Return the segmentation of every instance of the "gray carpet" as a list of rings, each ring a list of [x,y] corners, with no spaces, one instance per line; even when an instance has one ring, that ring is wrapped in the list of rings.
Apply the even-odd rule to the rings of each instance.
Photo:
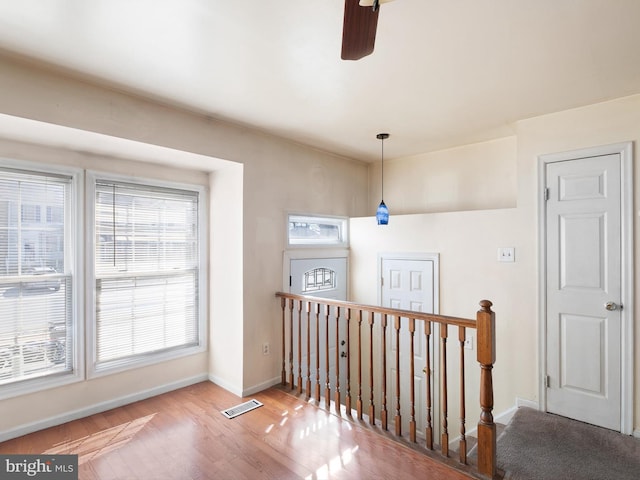
[[[499,468],[505,470],[505,479],[514,480],[607,480],[640,480],[640,440],[636,438],[555,415],[545,413],[521,406],[497,440],[497,463]]]

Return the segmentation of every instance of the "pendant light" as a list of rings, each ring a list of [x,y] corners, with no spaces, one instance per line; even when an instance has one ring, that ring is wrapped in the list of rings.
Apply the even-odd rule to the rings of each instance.
[[[377,209],[376,216],[377,221],[378,225],[387,225],[389,217],[389,212],[383,198],[384,178],[384,140],[389,137],[389,133],[380,133],[375,137],[381,141],[381,201]]]

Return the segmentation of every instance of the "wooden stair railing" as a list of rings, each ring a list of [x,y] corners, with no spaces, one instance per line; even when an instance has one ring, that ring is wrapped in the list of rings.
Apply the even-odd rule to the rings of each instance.
[[[449,326],[458,327],[459,369],[459,421],[458,462],[467,465],[465,366],[465,345],[467,329],[477,330],[477,360],[480,364],[479,419],[477,426],[477,470],[480,475],[491,478],[496,477],[496,428],[493,418],[493,398],[492,369],[496,359],[495,336],[495,315],[488,300],[481,300],[476,320],[395,309],[279,292],[275,295],[281,299],[282,321],[282,384],[302,395],[303,391],[307,399],[314,398],[316,405],[320,404],[323,387],[325,407],[330,409],[332,381],[335,389],[333,400],[336,412],[341,412],[341,384],[345,389],[344,412],[351,417],[352,391],[351,361],[347,361],[345,371],[340,370],[340,346],[345,346],[347,359],[351,359],[351,318],[357,319],[357,367],[357,396],[355,404],[355,414],[358,420],[364,420],[365,402],[363,395],[363,370],[368,369],[369,390],[368,423],[387,432],[389,420],[394,422],[396,436],[402,437],[402,415],[409,416],[408,441],[417,444],[416,419],[416,408],[422,409],[425,414],[424,446],[429,450],[434,450],[433,395],[438,393],[440,401],[440,452],[449,458],[449,397],[447,359],[447,344]],[[414,347],[417,322],[423,322],[426,352],[426,363],[424,367],[426,391],[425,404],[416,406],[414,382],[409,380],[409,393],[401,392],[401,377],[414,378]],[[430,348],[434,323],[439,325],[440,367],[440,383],[432,388]],[[400,336],[404,324],[409,338],[409,369],[405,372],[400,362]],[[391,400],[392,418],[388,418],[387,362],[395,368],[395,393]],[[330,372],[330,340],[329,335],[332,312],[335,323],[335,370]],[[387,337],[390,331],[395,340],[392,345],[393,355],[387,352]],[[362,330],[369,324],[368,345],[363,345]],[[376,326],[379,330],[379,352],[374,342]],[[376,388],[380,397],[380,411],[376,412]],[[340,345],[340,330],[342,323],[345,341]],[[377,361],[379,368],[379,384],[374,375]],[[408,407],[403,411],[402,401],[406,394]],[[312,395],[312,378],[315,378],[315,395]],[[364,349],[368,350],[368,359],[363,358]],[[324,325],[324,338],[321,339],[321,325]],[[315,351],[315,366],[310,362]],[[323,371],[320,362],[321,355],[324,359]],[[315,336],[315,346],[310,339]],[[319,382],[324,378],[324,386]]]

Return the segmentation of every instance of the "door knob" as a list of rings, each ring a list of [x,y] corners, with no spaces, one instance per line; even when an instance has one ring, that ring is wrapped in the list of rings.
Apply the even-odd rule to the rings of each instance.
[[[610,301],[604,304],[605,308],[605,309],[609,311],[614,311],[621,308],[622,307],[614,302]]]

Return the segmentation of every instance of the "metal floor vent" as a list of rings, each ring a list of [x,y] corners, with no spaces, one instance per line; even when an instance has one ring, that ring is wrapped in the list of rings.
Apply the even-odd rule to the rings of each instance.
[[[262,403],[254,399],[243,403],[222,411],[221,413],[228,418],[231,419],[263,405]]]

